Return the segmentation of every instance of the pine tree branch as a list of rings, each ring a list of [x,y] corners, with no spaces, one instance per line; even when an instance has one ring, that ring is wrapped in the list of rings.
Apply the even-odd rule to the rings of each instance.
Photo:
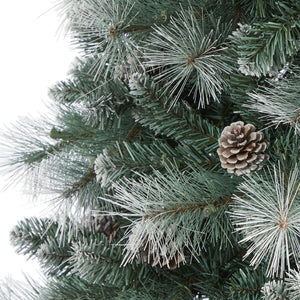
[[[41,244],[43,244],[47,239],[46,233],[50,234],[55,235],[57,230],[57,226],[49,219],[42,219],[33,218],[29,219],[26,219],[20,222],[11,230],[10,235],[10,240],[13,246],[16,247],[16,252],[21,254],[28,255],[30,259],[35,255],[39,248]]]
[[[275,165],[273,173],[269,170],[269,173],[264,176],[257,176],[245,178],[245,181],[240,185],[239,189],[244,195],[243,197],[235,196],[235,200],[231,214],[233,222],[236,226],[236,230],[243,232],[245,236],[240,243],[249,243],[248,249],[245,258],[252,254],[251,265],[257,266],[267,259],[267,276],[278,276],[283,277],[285,270],[290,270],[292,260],[297,261],[300,253],[299,233],[300,229],[300,209],[298,203],[299,199],[298,192],[300,188],[297,164],[289,174],[284,174],[279,166],[277,171]]]
[[[220,18],[217,22],[212,21],[213,16],[208,14],[196,17],[192,8],[188,10],[182,11],[175,18],[171,18],[169,26],[154,27],[154,31],[147,43],[145,52],[146,66],[152,68],[161,70],[155,78],[162,83],[163,87],[162,93],[168,92],[175,98],[170,107],[172,107],[178,101],[188,81],[194,82],[188,94],[193,94],[193,98],[198,108],[203,107],[208,104],[210,100],[217,101],[226,83],[223,76],[231,71],[223,58],[224,52],[223,38],[220,32]]]
[[[287,273],[288,277],[285,281],[285,282],[287,286],[287,290],[289,294],[288,294],[291,300],[297,300],[300,296],[300,276],[299,267],[298,265],[298,270],[291,270],[288,274]]]
[[[215,150],[217,147],[217,141],[219,134],[219,129],[202,118],[198,112],[187,110],[182,104],[178,103],[174,106],[174,109],[170,110],[165,106],[167,97],[161,98],[153,83],[150,82],[143,86],[142,94],[136,102],[137,108],[134,112],[134,116],[135,120],[144,126],[146,126],[153,130],[156,135],[161,134],[184,144],[191,144],[199,151],[211,145],[215,145]]]
[[[50,96],[57,102],[66,104],[69,106],[81,111],[85,123],[89,126],[103,130],[110,126],[113,120],[121,118],[128,109],[128,97],[126,96],[127,90],[118,80],[105,80],[103,76],[99,76],[98,80],[94,80],[92,74],[90,74],[93,63],[93,59],[87,59],[83,61],[78,60],[74,66],[70,73],[71,78],[65,81],[58,82],[49,91]]]
[[[289,7],[284,5],[277,4],[279,11],[279,13],[273,17],[272,21],[267,22],[255,23],[252,25],[240,25],[240,27],[237,31],[233,32],[232,41],[237,47],[238,62],[240,66],[239,70],[246,75],[256,76],[259,77],[262,75],[266,76],[268,75],[273,76],[282,67],[296,54],[299,49],[299,43],[298,39],[300,27],[300,20],[297,5]]]
[[[266,279],[264,274],[262,270],[254,270],[246,269],[244,270],[240,269],[233,274],[231,278],[230,283],[225,287],[229,290],[227,292],[230,297],[229,299],[247,299],[249,296],[252,299],[257,299],[257,300],[261,299],[261,287]]]
[[[62,276],[58,279],[59,278],[53,278],[47,281],[46,285],[38,289],[38,297],[34,300],[41,300],[64,299],[81,299],[85,300],[104,299],[115,299],[121,292],[117,287],[110,284],[106,286],[103,284],[93,284],[83,279],[78,276],[73,275],[71,276]]]
[[[269,85],[268,87],[263,87],[253,92],[248,94],[250,97],[247,104],[244,104],[244,107],[257,111],[264,116],[260,117],[266,121],[268,126],[274,126],[278,127],[279,124],[286,124],[294,128],[297,133],[300,133],[300,102],[299,98],[300,94],[300,90],[299,86],[300,80],[300,70],[297,66],[291,69],[289,78],[278,79],[278,78],[272,81],[268,81]],[[282,70],[282,72],[288,72],[290,71]]]
[[[108,242],[90,239],[91,240],[84,240],[81,242],[73,245],[72,254],[69,260],[70,265],[74,268],[74,274],[78,274],[83,279],[94,284],[112,284],[120,288],[126,288],[142,286],[142,282],[145,282],[151,278],[154,274],[141,263],[135,263],[122,268],[120,266],[122,259],[122,248],[118,246],[109,245]]]
[[[159,245],[160,241],[158,237],[168,229],[168,239],[174,243],[176,249],[182,253],[183,245],[189,249],[195,255],[200,252],[206,240],[215,243],[217,242],[224,246],[230,243],[229,232],[232,230],[228,219],[225,212],[229,200],[219,200],[219,195],[222,197],[229,192],[229,187],[234,188],[234,182],[227,178],[220,175],[220,179],[216,174],[208,179],[204,176],[211,176],[203,170],[195,171],[188,175],[182,174],[175,169],[168,168],[167,174],[163,175],[159,171],[154,171],[155,177],[149,177],[140,175],[140,181],[132,180],[121,181],[115,188],[115,194],[111,200],[106,200],[116,205],[129,212],[119,213],[123,217],[131,219],[132,224],[130,226],[126,237],[127,241],[126,248],[127,252],[123,260],[123,264],[130,263],[144,245],[145,239],[149,239],[149,245],[158,251],[162,251],[163,245]],[[218,183],[227,181],[226,192],[224,190],[224,186]],[[213,193],[210,191],[213,185]]]
[[[180,164],[181,160],[179,155],[177,155],[176,151],[165,142],[156,142],[152,144],[130,143],[124,142],[122,143],[118,143],[113,147],[109,149],[105,149],[102,153],[98,155],[95,161],[95,170],[98,182],[104,187],[111,187],[117,182],[123,178],[137,178],[139,177],[138,173],[152,174],[154,169],[164,171],[167,157],[173,161],[173,162],[178,161],[178,165]]]
[[[71,251],[70,245],[66,243],[64,246],[60,245],[56,237],[48,236],[47,240],[42,244],[40,246],[36,254],[36,256],[40,263],[45,273],[51,276],[58,276],[56,277],[67,275],[72,272],[72,267],[69,266],[68,260],[70,257],[70,249]]]

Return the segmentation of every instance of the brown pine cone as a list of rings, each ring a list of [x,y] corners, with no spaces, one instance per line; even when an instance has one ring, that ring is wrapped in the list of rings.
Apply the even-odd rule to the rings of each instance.
[[[112,219],[112,217],[103,215],[105,216],[98,216],[96,217],[92,216],[91,218],[91,222],[92,228],[96,231],[104,234],[108,237],[109,241],[110,244],[112,240],[116,235],[119,229],[120,225],[119,223]]]
[[[269,158],[268,154],[264,153],[267,148],[267,143],[264,138],[264,134],[260,131],[255,132],[256,128],[253,124],[244,124],[241,120],[232,124],[224,128],[218,141],[219,145],[217,152],[220,158],[221,164],[222,167],[227,169],[228,173],[234,173],[238,176],[262,169],[262,162]]]

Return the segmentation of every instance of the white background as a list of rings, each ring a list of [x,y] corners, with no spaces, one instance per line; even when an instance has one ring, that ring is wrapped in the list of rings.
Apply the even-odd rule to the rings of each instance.
[[[55,2],[48,0],[22,0],[6,1],[2,0],[0,6],[0,57],[1,61],[0,70],[0,95],[1,99],[0,120],[0,131],[6,126],[10,127],[20,116],[30,115],[34,117],[46,112],[44,103],[48,101],[48,90],[56,81],[65,79],[69,68],[76,54],[71,48],[69,40],[61,34],[58,35],[60,21],[56,10],[50,9],[55,6]],[[28,196],[22,195],[22,186],[11,186],[3,191],[5,185],[4,176],[0,172],[0,281],[9,275],[14,279],[23,280],[22,271],[37,279],[38,274],[38,263],[33,260],[28,261],[24,255],[17,255],[9,240],[9,232],[18,221],[34,215],[40,216],[44,205],[32,202]]]

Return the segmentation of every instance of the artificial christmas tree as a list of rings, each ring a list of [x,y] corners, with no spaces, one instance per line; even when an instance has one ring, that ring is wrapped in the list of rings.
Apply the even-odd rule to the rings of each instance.
[[[5,141],[1,155],[3,168],[16,179],[20,178],[36,197],[46,193],[50,198],[52,218],[24,220],[12,230],[11,239],[19,252],[39,260],[45,273],[45,282],[41,284],[30,282],[31,292],[22,293],[36,299],[273,299],[299,300],[300,272],[299,114],[300,108],[300,5],[298,1],[228,0],[153,1],[125,0],[60,0],[57,6],[62,17],[64,29],[69,33],[75,46],[81,49],[82,56],[75,61],[66,80],[56,83],[50,90],[54,119],[22,122],[3,135]]]

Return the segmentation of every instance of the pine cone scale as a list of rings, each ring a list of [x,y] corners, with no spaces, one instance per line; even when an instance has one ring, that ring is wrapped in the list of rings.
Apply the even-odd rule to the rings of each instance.
[[[244,133],[246,138],[249,134],[250,134],[256,130],[256,127],[254,125],[250,124],[246,124],[244,127]]]
[[[238,158],[235,156],[228,158],[227,161],[228,163],[233,164],[237,163],[238,162]]]
[[[235,164],[235,168],[239,169],[243,169],[247,167],[247,165],[248,165],[246,161],[242,161],[242,162]]]
[[[263,144],[258,144],[253,151],[256,153],[258,153],[262,150],[263,146]]]
[[[243,148],[244,147],[240,147],[238,148],[234,148],[230,149],[231,154],[236,154],[240,153]]]
[[[244,152],[236,155],[237,159],[237,160],[242,161],[247,159],[249,155],[249,152]],[[247,161],[249,162],[249,158]]]
[[[246,160],[250,163],[254,162],[257,158],[258,156],[255,154],[251,154],[248,160]]]
[[[245,146],[247,144],[247,140],[245,140],[243,141],[238,143],[237,146],[240,147]]]

